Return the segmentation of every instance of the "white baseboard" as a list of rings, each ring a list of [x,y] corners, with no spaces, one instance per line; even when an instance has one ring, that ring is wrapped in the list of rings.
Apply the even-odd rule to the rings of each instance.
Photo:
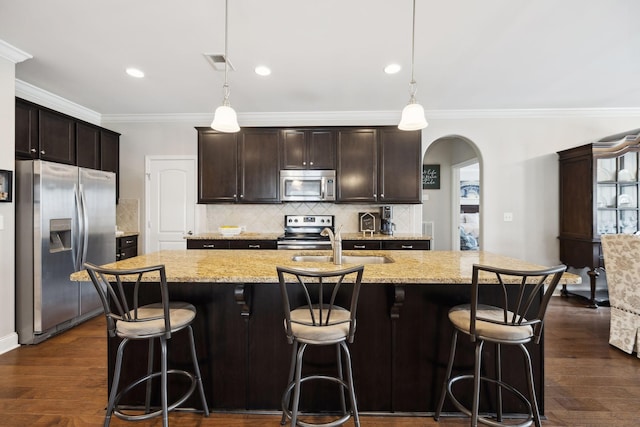
[[[0,337],[0,354],[3,354],[14,349],[19,347],[18,340],[18,336],[16,332],[13,332],[3,337]]]

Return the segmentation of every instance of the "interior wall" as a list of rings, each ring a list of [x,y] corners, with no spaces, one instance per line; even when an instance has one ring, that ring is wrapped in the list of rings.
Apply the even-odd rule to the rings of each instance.
[[[15,203],[15,196],[12,203],[0,202],[0,354],[18,346],[15,330]],[[15,63],[0,56],[0,169],[15,171],[15,139],[14,135],[15,121]]]
[[[432,118],[428,128],[423,130],[423,154],[438,139],[453,135],[458,135],[472,141],[480,152],[482,164],[481,180],[483,190],[482,194],[483,250],[547,265],[559,263],[558,236],[558,162],[556,152],[595,140],[602,137],[638,127],[638,117],[611,117],[607,114],[578,116],[573,113],[566,116],[496,117],[450,119]],[[121,198],[144,200],[144,154],[166,155],[170,154],[195,155],[197,146],[197,134],[194,126],[207,126],[208,123],[192,123],[170,122],[166,123],[110,122],[102,125],[121,133]],[[442,218],[450,218],[450,202],[429,194],[429,200],[438,215],[445,213]],[[440,194],[448,194],[447,180],[451,173],[445,168],[441,171],[443,179]],[[447,154],[441,152],[441,164],[450,164],[454,160]],[[513,212],[513,222],[503,222],[503,212]],[[206,218],[206,206],[198,205],[199,218]],[[436,227],[436,238],[446,239],[441,236],[443,226]],[[260,205],[254,205],[255,214],[260,215]],[[272,125],[282,125],[282,118],[278,118],[279,122]],[[266,127],[270,123],[259,123]]]

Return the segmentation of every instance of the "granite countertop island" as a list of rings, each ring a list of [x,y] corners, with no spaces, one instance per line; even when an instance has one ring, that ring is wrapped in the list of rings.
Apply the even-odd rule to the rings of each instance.
[[[291,259],[297,255],[331,255],[329,251],[265,250],[166,250],[123,260],[105,266],[126,269],[161,264],[165,265],[171,300],[193,303],[197,311],[193,325],[205,392],[211,410],[248,412],[255,411],[280,412],[280,400],[287,383],[291,347],[286,340],[280,291],[277,282],[276,266],[331,270],[354,264],[333,265],[329,262],[296,262]],[[342,255],[385,256],[393,263],[365,265],[357,312],[358,328],[351,350],[357,399],[361,413],[431,415],[436,407],[446,365],[452,330],[447,314],[454,305],[469,302],[472,265],[478,263],[517,269],[540,269],[541,265],[487,252],[464,251],[378,250],[346,251]],[[340,407],[336,391],[311,382],[301,401],[302,411],[315,412]],[[532,357],[536,391],[540,410],[544,415],[544,345],[527,344]],[[177,333],[172,339],[172,363],[188,363],[186,334]],[[472,365],[474,344],[461,338],[458,345],[462,356],[454,369],[466,369]],[[526,390],[520,363],[512,363],[503,370],[503,379]],[[126,383],[144,374],[145,363],[124,367],[121,382]],[[108,350],[109,378],[111,382],[119,338],[109,338]],[[140,286],[141,304],[152,302],[151,293],[157,286]],[[505,413],[518,411],[520,402],[507,395],[504,402]],[[488,285],[483,289],[493,301],[501,295],[500,287]],[[520,361],[521,354],[504,348],[503,358]],[[72,274],[73,281],[88,281],[86,271]],[[132,343],[136,350],[146,357],[146,343]],[[563,279],[569,283],[579,283],[580,276],[568,274]],[[331,374],[332,364],[325,365],[319,359],[317,368]],[[192,397],[185,405],[198,408],[200,403]],[[447,402],[444,412],[457,410]],[[321,359],[324,352],[312,356]]]
[[[167,281],[177,283],[277,283],[275,266],[283,266],[324,270],[336,270],[352,264],[335,265],[329,262],[298,262],[291,259],[296,255],[331,255],[331,251],[261,250],[166,250],[131,258],[105,266],[126,269],[162,264],[166,267]],[[515,269],[539,269],[543,266],[504,256],[482,251],[344,251],[342,255],[363,256],[385,256],[394,262],[382,264],[366,264],[362,283],[399,284],[427,284],[431,283],[466,284],[471,283],[472,264],[476,263]],[[567,284],[580,283],[580,276],[566,273],[564,280]],[[85,271],[71,275],[72,280],[87,281],[88,277]]]

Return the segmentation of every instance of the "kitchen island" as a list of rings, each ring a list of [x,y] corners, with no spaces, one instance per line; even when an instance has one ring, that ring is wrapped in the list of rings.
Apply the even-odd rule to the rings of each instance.
[[[282,390],[286,387],[291,347],[287,344],[283,328],[283,315],[276,273],[276,265],[329,270],[341,268],[329,263],[292,261],[295,255],[329,255],[328,251],[218,250],[159,251],[107,265],[119,269],[165,264],[172,299],[192,302],[198,310],[194,329],[206,394],[212,409],[224,411],[279,411]],[[381,255],[391,259],[393,263],[365,265],[358,314],[358,329],[351,349],[359,408],[364,413],[430,413],[434,411],[442,382],[450,345],[451,329],[446,315],[451,306],[469,301],[472,265],[478,263],[520,269],[540,268],[524,261],[485,252],[419,251],[344,251],[345,255]],[[339,407],[334,388],[311,383],[302,396],[301,407],[308,411]],[[544,343],[530,346],[540,408],[544,414],[543,378],[544,364]],[[505,351],[505,359],[514,357],[515,362],[502,375],[520,387],[524,387],[519,353]],[[180,364],[189,360],[183,335],[177,334],[172,341],[171,363]],[[309,350],[307,366],[325,370],[325,348]],[[472,345],[461,340],[460,346],[470,351],[461,353],[456,366],[467,369],[473,365]],[[109,341],[109,379],[112,374],[117,338]],[[507,412],[520,412],[519,402],[508,398],[505,404]],[[144,367],[141,363],[137,370],[130,367],[123,374],[129,380],[140,374]],[[568,274],[562,279],[567,283],[579,283],[580,277]],[[87,280],[86,273],[74,273],[72,280]],[[489,294],[496,294],[497,287],[487,286]]]

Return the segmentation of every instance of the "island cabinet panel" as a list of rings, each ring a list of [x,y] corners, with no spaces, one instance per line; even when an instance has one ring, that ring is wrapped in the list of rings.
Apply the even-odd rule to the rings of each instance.
[[[282,151],[282,169],[335,169],[335,145],[336,131],[329,129],[285,129],[281,131]]]
[[[239,201],[249,203],[275,203],[279,202],[279,146],[278,130],[265,128],[244,128],[240,134],[239,139],[239,157],[240,161],[239,168],[239,186],[240,190]]]
[[[421,185],[422,163],[421,137],[420,131],[402,131],[394,127],[384,127],[379,129],[379,137],[380,163],[378,175],[379,191],[378,201],[385,203],[421,203],[422,189]]]
[[[337,202],[355,202],[360,203],[377,202],[378,185],[377,181],[378,169],[377,130],[373,129],[345,129],[338,131],[337,154]]]
[[[463,284],[396,284],[364,283],[361,290],[357,315],[358,327],[351,349],[356,393],[360,412],[400,413],[433,412],[436,408],[450,349],[452,330],[447,314],[452,306],[470,301],[470,286]],[[215,410],[250,411],[279,411],[281,397],[287,383],[292,346],[286,342],[279,284],[239,283],[189,283],[169,283],[170,298],[190,302],[196,307],[197,315],[193,325],[203,382],[209,405]],[[317,382],[306,383],[301,399],[301,410],[317,412],[340,408],[334,387]],[[305,365],[320,372],[335,373],[335,347],[323,348],[309,348],[305,356]],[[543,344],[529,346],[532,355],[536,390],[541,411],[544,415],[543,348]],[[177,333],[170,342],[171,368],[190,363],[186,334]],[[473,367],[474,344],[461,336],[454,371],[469,370]],[[523,363],[504,364],[503,377],[522,390],[526,390]],[[124,366],[123,382],[141,376],[145,363]],[[118,338],[109,338],[109,385],[112,378]],[[523,409],[516,399],[505,393],[504,412],[518,412]],[[492,410],[495,401],[491,391],[481,397],[481,411]],[[488,286],[482,291],[489,293],[489,302],[496,302],[501,295],[499,286]],[[518,349],[503,349],[503,360],[522,360]],[[140,404],[144,401],[142,393],[123,396],[123,403]],[[183,385],[170,377],[170,394],[177,396]],[[144,286],[140,288],[142,304],[149,300],[147,292],[154,287]],[[199,407],[197,393],[186,403],[186,407]],[[461,399],[470,399],[471,385],[460,391]],[[146,354],[144,345],[129,350]],[[448,400],[444,411],[456,411]],[[490,363],[483,368],[490,374],[494,373]],[[490,354],[494,349],[488,344],[484,350]],[[344,288],[344,296],[351,290]]]
[[[231,202],[236,202],[238,192],[237,188],[238,178],[237,171],[238,165],[237,134],[221,133],[209,128],[198,128],[198,203]]]

